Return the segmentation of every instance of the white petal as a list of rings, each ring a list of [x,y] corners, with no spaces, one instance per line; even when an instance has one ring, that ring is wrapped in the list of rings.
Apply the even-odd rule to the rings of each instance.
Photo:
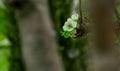
[[[68,24],[69,26],[68,22],[67,25],[64,25],[63,28],[64,31],[72,31],[74,28],[73,27],[69,28]],[[72,24],[71,23],[71,25],[72,25]]]
[[[66,31],[67,31],[67,27],[65,26],[63,26],[63,30]]]
[[[77,20],[79,16],[77,15],[79,14],[74,14],[70,17],[74,20]]]
[[[67,22],[65,22],[64,26],[68,25],[69,24],[68,20]]]
[[[73,23],[73,19],[69,18],[68,17],[67,22],[71,23],[72,21]]]
[[[71,31],[75,28],[68,28],[67,31]]]
[[[72,22],[73,29],[74,28],[78,27],[77,26],[77,22]]]
[[[63,30],[66,31],[71,31],[75,28],[77,27],[77,21],[76,23],[73,19],[69,18],[68,18],[63,27]],[[71,26],[71,27],[70,28],[70,26]]]

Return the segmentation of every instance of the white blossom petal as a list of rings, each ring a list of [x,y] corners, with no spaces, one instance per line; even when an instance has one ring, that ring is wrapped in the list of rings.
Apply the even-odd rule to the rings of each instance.
[[[66,31],[71,31],[77,27],[77,22],[71,18],[68,18],[63,27],[63,30]],[[74,17],[75,17],[75,16],[74,15]]]
[[[74,14],[70,17],[74,20],[76,20],[80,17],[79,16],[78,14]]]
[[[67,22],[71,22],[69,23],[73,22],[73,19],[69,18],[68,17]]]
[[[72,22],[73,28],[76,28],[77,26],[77,22]]]
[[[75,28],[67,28],[67,31],[71,31]]]
[[[63,26],[63,30],[66,31],[67,31],[67,30],[66,26]]]

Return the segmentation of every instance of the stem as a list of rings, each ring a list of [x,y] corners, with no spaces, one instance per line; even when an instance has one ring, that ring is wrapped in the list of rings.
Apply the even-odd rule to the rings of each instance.
[[[79,18],[80,22],[78,23],[83,23],[83,19],[82,12],[82,2],[83,1],[79,0],[79,11],[80,17]]]

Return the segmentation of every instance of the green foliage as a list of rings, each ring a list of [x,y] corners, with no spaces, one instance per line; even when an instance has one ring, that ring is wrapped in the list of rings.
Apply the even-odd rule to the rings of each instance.
[[[1,54],[0,55],[0,71],[9,71],[7,70],[12,71],[23,71],[23,68],[21,62],[22,64],[21,59],[22,58],[21,55],[20,49],[19,36],[18,27],[16,25],[16,21],[14,17],[14,12],[11,10],[13,10],[12,8],[8,6],[9,7],[5,7],[7,8],[5,9],[0,8],[0,53],[3,53]],[[6,54],[4,54],[6,50],[9,52],[9,56]],[[8,40],[10,41],[11,45],[9,45]],[[9,57],[9,61],[8,59]]]
[[[6,29],[6,25],[7,21],[6,22],[7,17],[6,19],[5,9],[0,8],[0,34],[4,34],[8,31]]]
[[[74,28],[74,30],[67,32],[69,31],[65,31],[61,32],[61,35],[66,38],[68,38],[72,36],[76,30]]]
[[[0,35],[0,41],[4,40],[6,37],[5,35]]]
[[[8,56],[9,58],[9,49],[7,48],[2,48],[4,49],[0,49],[0,71],[9,71],[8,66],[9,68]]]
[[[9,55],[9,46],[6,42],[8,41],[7,36],[6,37],[7,30],[6,26],[8,22],[7,19],[6,13],[6,9],[3,9],[1,6],[0,9],[0,71],[9,71],[9,60],[8,62]]]
[[[120,14],[120,5],[119,6],[118,4],[117,9]]]

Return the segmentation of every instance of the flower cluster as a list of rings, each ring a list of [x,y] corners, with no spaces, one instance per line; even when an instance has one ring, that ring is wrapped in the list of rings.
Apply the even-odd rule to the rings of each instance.
[[[72,18],[68,18],[63,27],[63,30],[62,35],[66,38],[70,37],[76,30],[75,30],[77,26],[79,15],[78,14],[74,14],[70,17]]]

